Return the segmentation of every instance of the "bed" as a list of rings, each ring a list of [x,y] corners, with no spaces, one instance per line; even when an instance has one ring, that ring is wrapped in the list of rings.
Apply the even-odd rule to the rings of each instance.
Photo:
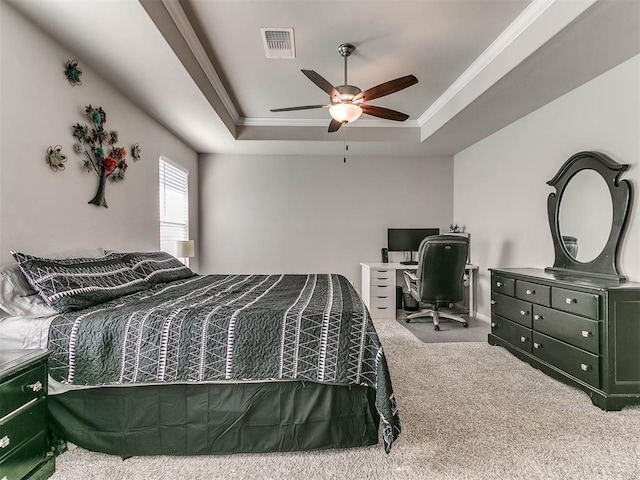
[[[45,259],[14,252],[21,272],[44,303],[37,316],[15,315],[0,320],[0,346],[49,347],[49,406],[51,430],[57,437],[88,449],[123,456],[164,454],[178,455],[284,451],[353,447],[377,444],[381,435],[386,453],[400,433],[400,423],[385,356],[365,305],[346,277],[332,274],[284,275],[197,275],[165,252],[117,252],[95,258]]]

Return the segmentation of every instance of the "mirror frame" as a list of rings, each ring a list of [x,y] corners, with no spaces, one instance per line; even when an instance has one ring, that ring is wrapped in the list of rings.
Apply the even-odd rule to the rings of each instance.
[[[628,220],[629,207],[632,196],[632,184],[627,180],[620,180],[619,176],[629,168],[629,164],[619,164],[601,152],[585,151],[574,155],[565,162],[553,178],[546,183],[557,190],[549,194],[547,204],[549,222],[555,253],[555,259],[553,267],[547,267],[546,271],[558,273],[574,273],[623,282],[627,280],[620,272],[618,261],[621,242]],[[609,189],[613,208],[613,215],[611,229],[606,244],[598,256],[589,262],[579,262],[570,255],[562,239],[559,223],[559,217],[563,194],[570,180],[579,172],[588,169],[593,170],[602,176]]]

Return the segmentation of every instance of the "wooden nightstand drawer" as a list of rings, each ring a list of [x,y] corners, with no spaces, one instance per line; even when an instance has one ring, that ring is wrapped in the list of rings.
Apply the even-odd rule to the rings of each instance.
[[[21,448],[14,451],[3,460],[0,470],[0,479],[5,478],[8,480],[20,480],[34,470],[34,465],[40,465],[45,457],[52,454],[42,453],[47,451],[47,436],[46,431],[43,431],[23,444]],[[54,465],[53,461],[47,461],[36,473],[28,478],[46,478],[54,472]]]
[[[0,426],[0,480],[20,480],[24,478],[43,480],[51,475],[55,469],[55,458],[49,447],[47,428],[47,358],[50,353],[46,350],[26,350],[0,350]]]
[[[46,390],[46,366],[42,363],[35,366],[29,370],[9,380],[4,383],[0,384],[0,420],[4,417],[21,406],[37,398],[44,397]]]
[[[47,417],[46,403],[44,398],[39,398],[31,401],[0,423],[0,461],[17,449],[23,444],[42,431],[46,431],[46,415]]]

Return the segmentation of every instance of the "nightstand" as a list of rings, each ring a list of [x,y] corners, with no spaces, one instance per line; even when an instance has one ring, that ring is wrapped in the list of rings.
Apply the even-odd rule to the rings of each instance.
[[[55,466],[55,458],[49,446],[47,432],[47,358],[50,352],[43,350],[8,350],[0,351],[0,480],[39,480],[47,478],[54,473]]]

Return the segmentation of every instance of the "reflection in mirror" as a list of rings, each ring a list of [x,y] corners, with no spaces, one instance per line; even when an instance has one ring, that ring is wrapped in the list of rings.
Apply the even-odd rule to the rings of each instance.
[[[606,245],[611,230],[613,218],[613,205],[611,195],[606,181],[599,173],[588,169],[577,172],[567,183],[565,189],[560,200],[559,227],[565,247],[572,258],[580,262],[589,262],[596,258],[603,250]]]

